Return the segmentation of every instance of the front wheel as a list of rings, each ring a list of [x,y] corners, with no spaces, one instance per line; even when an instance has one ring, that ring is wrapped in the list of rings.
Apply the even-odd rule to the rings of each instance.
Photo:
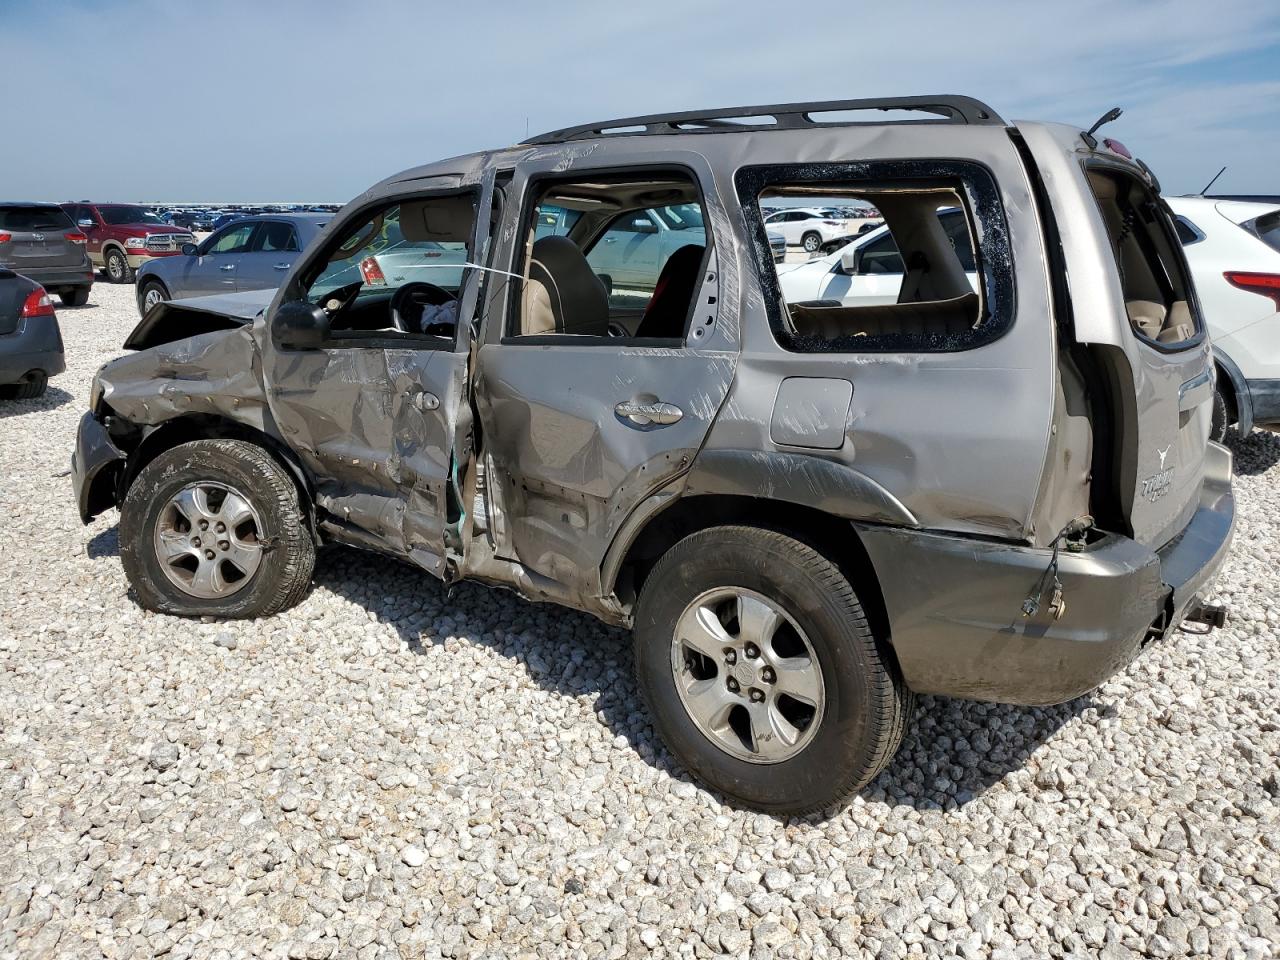
[[[314,550],[293,480],[273,457],[259,446],[236,440],[202,440],[180,445],[157,456],[133,481],[121,507],[120,538],[122,564],[142,606],[160,613],[237,618],[267,616],[296,604],[307,591],[314,563]]]
[[[815,232],[804,233],[802,240],[803,249],[808,253],[812,254],[818,251],[822,243],[821,235]]]
[[[147,281],[143,286],[140,296],[141,312],[144,317],[157,303],[169,300],[169,296],[163,285],[158,281]]]
[[[635,660],[639,685],[662,739],[692,774],[741,803],[775,814],[804,814],[840,803],[874,779],[897,750],[912,700],[888,651],[873,634],[855,592],[838,567],[805,543],[774,531],[735,526],[713,528],[687,537],[666,553],[645,582],[636,613]]]
[[[113,248],[108,251],[105,257],[105,269],[108,279],[113,283],[126,283],[133,279],[132,271],[124,254],[120,250]]]

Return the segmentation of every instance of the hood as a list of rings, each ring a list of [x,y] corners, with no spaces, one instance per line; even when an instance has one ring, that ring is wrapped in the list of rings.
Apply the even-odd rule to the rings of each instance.
[[[217,294],[209,296],[161,302],[152,307],[125,340],[123,345],[125,349],[140,350],[209,332],[236,328],[250,323],[264,312],[276,293],[275,288],[230,294]]]

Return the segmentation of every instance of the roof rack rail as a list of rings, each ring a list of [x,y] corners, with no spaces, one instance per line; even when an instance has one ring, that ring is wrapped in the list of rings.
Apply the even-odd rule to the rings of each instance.
[[[864,125],[875,121],[829,121],[813,119],[812,114],[864,110],[892,110],[915,111],[934,116],[900,123],[936,123],[941,122],[1005,126],[1005,121],[986,104],[973,98],[955,95],[860,99],[736,107],[622,118],[564,128],[524,139],[526,144],[550,144],[598,137],[793,129]],[[760,123],[741,122],[749,118],[762,118]]]

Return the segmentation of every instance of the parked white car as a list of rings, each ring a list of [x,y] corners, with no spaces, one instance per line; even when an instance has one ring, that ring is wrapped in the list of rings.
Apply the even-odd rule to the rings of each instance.
[[[857,221],[838,218],[819,208],[794,208],[776,211],[765,218],[766,229],[782,233],[788,246],[802,246],[806,252],[815,253],[826,243],[856,232],[858,225]]]
[[[1235,422],[1246,435],[1254,425],[1280,426],[1280,271],[1280,204],[1225,200],[1208,197],[1172,197],[1167,200],[1176,217],[1176,226],[1191,270],[1217,363],[1217,391],[1212,436],[1220,439],[1227,426]]]
[[[889,227],[882,225],[851,241],[834,253],[804,263],[780,265],[777,270],[784,297],[788,303],[829,300],[848,306],[866,306],[898,303],[904,275],[904,265]],[[939,219],[973,288],[977,291],[976,271],[967,222],[963,212],[955,207],[939,210]]]

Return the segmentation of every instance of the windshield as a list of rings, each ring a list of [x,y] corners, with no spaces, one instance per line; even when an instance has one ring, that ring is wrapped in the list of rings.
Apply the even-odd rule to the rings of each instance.
[[[164,225],[164,221],[154,213],[140,206],[130,205],[113,205],[97,207],[104,222],[110,225],[151,224]]]
[[[0,229],[18,232],[71,229],[73,225],[65,213],[58,207],[0,206]]]

